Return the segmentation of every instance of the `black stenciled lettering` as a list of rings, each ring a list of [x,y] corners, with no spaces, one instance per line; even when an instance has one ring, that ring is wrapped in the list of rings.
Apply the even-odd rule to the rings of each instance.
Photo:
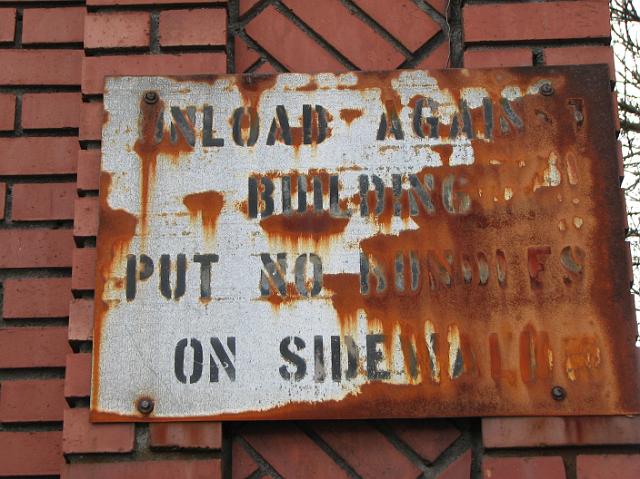
[[[291,175],[286,175],[281,178],[282,194],[282,208],[283,214],[288,215],[292,213],[291,202]]]
[[[234,363],[236,355],[236,338],[232,336],[226,339],[227,348],[230,354],[228,354],[219,338],[215,337],[210,338],[211,345],[214,351],[215,355],[210,355],[210,382],[219,382],[219,372],[218,361],[232,383],[236,378],[236,369]]]
[[[257,218],[258,212],[258,183],[256,178],[250,176],[248,179],[248,216],[251,218]]]
[[[195,114],[196,110],[195,106],[188,106],[186,109],[187,116],[185,117],[183,110],[173,105],[170,109],[173,121],[171,122],[170,133],[170,139],[172,144],[176,144],[178,140],[178,131],[189,146],[194,147],[195,145]]]
[[[295,367],[295,371],[292,375],[287,365],[283,365],[279,368],[279,372],[282,378],[288,381],[292,379],[297,382],[301,380],[305,377],[307,368],[305,359],[300,356],[291,350],[290,348],[292,341],[296,348],[296,351],[300,351],[306,347],[304,340],[297,336],[292,337],[285,337],[280,343],[280,351],[282,358]]]
[[[145,254],[141,254],[139,258],[140,265],[139,269],[136,260],[136,255],[131,255],[127,255],[126,282],[126,297],[127,301],[131,301],[135,299],[137,287],[137,280],[146,280],[154,273],[154,264],[152,259]],[[136,273],[138,273],[137,278]]]
[[[248,216],[251,218],[257,218],[258,214],[258,195],[260,195],[260,199],[262,204],[260,214],[261,218],[265,218],[274,213],[274,204],[273,193],[275,188],[273,182],[270,178],[263,176],[259,178],[259,184],[257,178],[250,176],[248,179]]]
[[[278,134],[279,134],[285,145],[292,145],[292,140],[288,117],[285,107],[282,105],[276,105],[276,117],[273,118],[267,138],[266,144],[270,146],[274,145]]]
[[[179,382],[186,384],[187,382],[187,378],[185,370],[185,353],[188,343],[193,351],[193,360],[192,371],[189,377],[189,383],[196,383],[201,378],[203,369],[203,351],[202,344],[196,339],[192,337],[189,341],[186,337],[177,342],[174,354],[174,369],[175,375]]]
[[[287,266],[286,253],[277,253],[276,257],[277,265],[273,260],[270,254],[266,253],[261,253],[260,255],[263,267],[261,270],[260,283],[259,287],[262,296],[269,296],[273,285],[278,292],[284,297],[287,293],[287,289],[285,279],[285,274],[287,270]]]
[[[308,297],[309,295],[316,296],[321,292],[323,286],[322,263],[321,258],[317,255],[313,253],[308,254],[310,255],[304,254],[299,255],[294,266],[295,284],[298,292],[301,296]],[[312,287],[310,293],[308,290],[306,284],[306,276],[307,262],[312,263]]]
[[[241,146],[254,146],[257,141],[259,134],[259,118],[256,110],[253,106],[248,108],[241,107],[236,109],[235,109],[232,115],[232,136],[235,144]],[[249,134],[246,143],[243,138],[243,121],[246,115],[249,117]]]
[[[424,183],[420,181],[418,175],[414,174],[409,174],[408,176],[410,185],[411,187],[408,192],[410,215],[415,216],[419,215],[419,210],[416,198],[417,197],[424,210],[430,215],[435,214],[435,207],[433,203],[431,195],[434,189],[434,178],[432,174],[428,174],[424,175]]]
[[[317,176],[313,176],[312,184],[313,186],[313,207],[316,212],[322,211],[324,207],[323,204],[323,187],[321,178]]]
[[[220,138],[213,138],[213,107],[209,105],[205,105],[203,109],[203,134],[202,143],[204,147],[220,147],[224,146],[224,139]]]
[[[193,261],[200,264],[200,299],[211,299],[211,265],[218,262],[219,258],[218,254],[194,254]]]
[[[303,104],[303,143],[306,145],[310,145],[312,142],[312,109],[311,105],[307,104]]]
[[[261,213],[261,217],[265,218],[273,214],[274,210],[274,202],[273,198],[274,186],[273,182],[270,178],[263,176],[261,179],[262,189],[261,198],[263,206]]]
[[[366,295],[370,293],[370,275],[373,275],[376,282],[376,292],[379,293],[383,292],[386,288],[386,276],[382,267],[376,264],[372,264],[367,254],[363,253],[360,253],[360,288],[361,294]]]
[[[326,374],[324,358],[324,348],[323,337],[317,334],[314,338],[314,381],[317,383],[325,382]]]
[[[126,278],[126,284],[125,288],[126,292],[126,297],[127,301],[131,301],[135,298],[136,292],[136,280],[137,264],[136,255],[130,254],[127,255]]]
[[[298,206],[297,211],[300,213],[305,213],[307,209],[307,179],[306,175],[299,175],[297,179],[297,185],[298,195],[297,193]]]
[[[376,139],[379,141],[385,140],[390,132],[396,140],[404,140],[404,134],[402,129],[402,125],[394,104],[391,100],[385,103],[386,111],[382,113]],[[387,117],[387,112],[389,115],[389,120]]]
[[[170,282],[171,268],[171,262],[170,255],[164,254],[160,256],[160,290],[163,296],[168,299],[172,299],[172,294]],[[186,261],[186,255],[181,253],[177,255],[176,264],[176,284],[173,293],[173,298],[178,299],[183,296],[186,290],[186,270],[187,266]]]
[[[372,380],[386,380],[390,378],[390,372],[379,368],[379,363],[384,360],[383,352],[377,347],[384,342],[385,336],[382,334],[370,334],[366,336],[367,370],[367,377]]]

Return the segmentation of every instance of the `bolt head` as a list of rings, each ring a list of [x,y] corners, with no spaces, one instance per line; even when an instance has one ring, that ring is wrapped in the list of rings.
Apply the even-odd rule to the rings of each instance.
[[[561,401],[565,399],[567,394],[565,389],[563,387],[559,386],[553,386],[551,390],[551,395],[553,399],[557,401]]]
[[[539,90],[542,95],[546,96],[550,96],[554,94],[554,90],[551,84],[547,82],[546,82],[541,85]]]
[[[148,104],[153,104],[157,102],[158,100],[158,94],[154,91],[147,91],[144,95],[144,101]]]
[[[154,407],[154,402],[152,399],[146,398],[142,398],[138,400],[137,404],[137,408],[141,414],[149,414],[153,411]]]

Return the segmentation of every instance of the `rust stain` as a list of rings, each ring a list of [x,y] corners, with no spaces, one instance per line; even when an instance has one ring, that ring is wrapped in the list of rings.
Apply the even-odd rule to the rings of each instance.
[[[309,92],[318,90],[319,88],[318,84],[315,78],[312,77],[306,85],[296,88],[296,91],[303,92]]]
[[[100,176],[99,219],[99,231],[97,245],[96,280],[94,310],[94,337],[101,338],[102,325],[109,310],[109,304],[104,298],[105,285],[113,277],[115,264],[123,261],[129,251],[129,246],[136,232],[138,220],[133,214],[121,209],[112,209],[108,202],[112,179],[110,173],[102,172]],[[97,398],[99,385],[98,376],[98,368],[94,367],[92,384],[93,388],[92,398]],[[93,347],[94,361],[99,362],[101,340],[96,340]]]
[[[355,120],[360,117],[361,117],[363,113],[362,110],[345,108],[340,110],[340,114],[339,115],[342,120],[349,125]]]
[[[263,93],[273,88],[277,82],[277,75],[249,74],[236,77],[238,80],[238,89],[243,99],[244,107],[252,107],[258,110]]]
[[[311,239],[319,241],[325,238],[343,233],[349,221],[349,217],[333,217],[326,211],[317,212],[310,210],[304,213],[278,214],[270,216],[261,220],[260,225],[267,235],[290,240],[296,240],[300,238]]]
[[[211,239],[215,237],[216,225],[218,218],[224,205],[224,196],[220,193],[216,191],[209,191],[205,192],[197,193],[186,195],[183,199],[183,203],[186,207],[193,221],[200,217],[202,224],[204,233],[206,238]]]
[[[177,162],[181,154],[191,152],[194,148],[187,144],[183,136],[178,134],[176,143],[171,142],[169,131],[164,128],[161,133],[161,138],[157,138],[159,132],[158,128],[164,111],[164,102],[160,100],[153,104],[147,104],[143,98],[140,102],[140,112],[141,112],[139,129],[140,135],[133,148],[140,160],[140,194],[141,208],[140,217],[142,238],[146,238],[148,229],[148,215],[150,199],[155,186],[158,156],[165,155],[173,162]]]

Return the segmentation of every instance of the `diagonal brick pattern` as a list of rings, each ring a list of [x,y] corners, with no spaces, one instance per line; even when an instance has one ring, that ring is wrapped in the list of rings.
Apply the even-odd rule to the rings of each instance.
[[[375,70],[416,67],[428,62],[430,68],[446,68],[450,62],[446,4],[435,0],[430,2],[411,0],[324,0],[320,3],[301,0],[258,1],[241,0],[239,4],[239,17],[232,20],[231,30],[235,35],[234,61],[237,72],[254,72],[267,63],[277,71],[302,71],[306,72],[358,70]]]

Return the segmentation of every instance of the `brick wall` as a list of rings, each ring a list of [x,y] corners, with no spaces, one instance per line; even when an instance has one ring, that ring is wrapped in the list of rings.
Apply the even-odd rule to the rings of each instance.
[[[580,479],[640,477],[640,425],[635,418],[516,418],[443,420],[249,423],[91,424],[88,419],[92,332],[92,311],[103,78],[108,75],[133,74],[163,75],[231,72],[332,71],[408,68],[486,67],[600,62],[610,64],[614,81],[607,1],[570,0],[537,2],[416,0],[242,0],[216,1],[190,0],[53,0],[0,2],[0,263],[1,299],[0,340],[0,477],[23,476],[76,478],[361,477],[517,478],[532,477]]]

